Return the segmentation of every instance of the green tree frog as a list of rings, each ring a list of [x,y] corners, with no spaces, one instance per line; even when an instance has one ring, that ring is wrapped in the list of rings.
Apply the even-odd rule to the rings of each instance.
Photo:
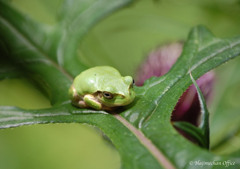
[[[133,101],[135,97],[135,93],[133,87],[134,82],[132,76],[128,76],[122,77],[119,71],[112,67],[108,66],[98,66],[86,70],[80,73],[74,80],[69,90],[69,94],[73,105],[82,108],[92,108],[98,110],[112,110],[117,107],[122,106],[128,105]]]

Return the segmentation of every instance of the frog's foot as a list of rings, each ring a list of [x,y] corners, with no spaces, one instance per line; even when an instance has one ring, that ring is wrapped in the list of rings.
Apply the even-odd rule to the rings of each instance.
[[[78,105],[76,106],[83,108],[85,108],[90,107],[82,100],[81,100],[77,103]]]
[[[72,100],[72,104],[77,107],[84,108],[88,108],[89,106],[85,104],[85,102],[84,101],[79,99],[80,100]]]
[[[85,104],[89,107],[93,108],[97,110],[100,110],[102,107],[101,103],[99,103],[93,95],[88,94],[84,96],[83,101],[84,99],[84,104]]]

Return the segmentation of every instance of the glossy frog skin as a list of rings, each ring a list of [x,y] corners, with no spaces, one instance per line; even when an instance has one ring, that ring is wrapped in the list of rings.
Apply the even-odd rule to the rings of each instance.
[[[135,97],[135,93],[133,90],[133,84],[134,82],[131,76],[122,77],[118,71],[114,68],[109,66],[98,66],[86,70],[80,73],[74,80],[72,85],[69,90],[69,94],[72,101],[72,104],[78,107],[83,108],[92,108],[98,110],[112,110],[117,107],[122,106],[128,105],[133,101]]]

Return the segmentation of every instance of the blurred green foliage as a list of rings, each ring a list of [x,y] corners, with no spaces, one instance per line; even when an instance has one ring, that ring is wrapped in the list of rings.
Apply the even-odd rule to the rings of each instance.
[[[184,40],[190,28],[198,24],[204,24],[219,37],[229,37],[240,34],[240,8],[239,1],[235,0],[216,0],[212,1],[204,0],[200,1],[185,0],[181,1],[173,0],[166,0],[152,1],[142,0],[120,10],[103,20],[91,30],[80,45],[78,52],[79,56],[88,66],[103,65],[110,65],[115,67],[125,74],[134,75],[137,67],[150,50],[162,44],[174,41]],[[0,130],[0,169],[8,168],[12,169],[41,168],[69,168],[100,169],[111,169],[120,167],[120,160],[117,152],[111,146],[107,145],[99,134],[93,128],[77,124],[40,125],[29,126],[12,129]],[[218,144],[223,138],[227,138],[230,129],[233,133],[234,137],[221,146],[214,149],[215,153],[228,153],[240,148],[239,141],[239,126],[235,127],[239,120],[237,116],[239,108],[239,88],[240,84],[239,69],[240,60],[238,58],[218,70],[217,83],[211,112],[215,112],[212,118],[212,144]],[[25,108],[42,108],[51,106],[49,101],[25,79],[21,80],[5,80],[0,82],[0,105],[13,105]],[[48,0],[35,0],[37,1],[23,0],[19,1],[16,0],[12,1],[14,6],[31,17],[48,25],[55,25],[58,9],[61,5],[62,0],[46,1]],[[65,162],[58,163],[59,159],[65,159]],[[219,135],[217,131],[223,131]],[[28,146],[28,152],[24,151]],[[217,107],[221,104],[220,108]]]
[[[239,114],[240,106],[240,77],[239,75],[240,71],[239,67],[240,63],[240,58],[237,58],[218,68],[217,70],[215,90],[213,91],[214,97],[210,106],[210,112],[213,112],[210,120],[211,124],[211,137],[212,151],[218,154],[229,154],[235,151],[239,151],[240,145],[240,118]]]
[[[170,0],[150,1],[142,0],[113,14],[92,29],[85,39],[80,45],[79,52],[80,57],[90,66],[107,64],[115,67],[123,73],[133,75],[137,67],[151,50],[154,49],[160,45],[181,40],[185,40],[189,30],[195,25],[202,24],[206,26],[218,37],[230,37],[239,35],[240,19],[240,5],[238,5],[236,1],[210,1],[206,0],[200,1],[183,0],[185,1]]]

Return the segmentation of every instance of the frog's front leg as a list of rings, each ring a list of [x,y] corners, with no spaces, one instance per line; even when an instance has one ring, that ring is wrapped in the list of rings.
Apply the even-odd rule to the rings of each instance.
[[[97,102],[99,101],[97,100],[96,99],[93,95],[90,94],[86,94],[88,95],[85,95],[83,99],[86,105],[88,105],[88,106],[97,110],[100,110],[102,107],[101,103]]]

